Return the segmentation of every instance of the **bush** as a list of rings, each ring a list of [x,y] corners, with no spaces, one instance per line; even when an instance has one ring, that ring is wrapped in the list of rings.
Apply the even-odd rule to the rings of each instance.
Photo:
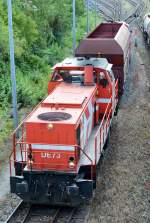
[[[17,87],[17,95],[18,103],[20,103],[24,106],[33,106],[40,100],[43,98],[47,91],[48,76],[50,72],[50,66],[51,66],[68,56],[72,54],[72,1],[68,0],[33,0],[29,1],[23,0],[12,1],[13,5],[13,27],[14,31],[15,53]],[[7,12],[7,1],[0,1],[0,29],[2,29],[2,35],[0,35],[0,110],[7,112],[9,105],[11,102],[11,86],[10,77],[9,58],[8,35]],[[76,0],[77,26],[77,43],[84,37],[86,30],[86,16],[84,2],[83,0]],[[94,23],[93,24],[92,13],[90,18],[91,24],[92,28]]]

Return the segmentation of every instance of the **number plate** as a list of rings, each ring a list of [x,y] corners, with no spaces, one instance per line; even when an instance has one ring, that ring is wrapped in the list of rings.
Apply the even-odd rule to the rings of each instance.
[[[56,152],[52,153],[42,152],[41,154],[41,158],[55,159],[60,159],[61,158],[61,154],[59,153],[54,153]]]

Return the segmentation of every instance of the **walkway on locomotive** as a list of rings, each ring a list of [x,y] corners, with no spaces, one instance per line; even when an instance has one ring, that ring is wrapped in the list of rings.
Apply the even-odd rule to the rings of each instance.
[[[98,69],[111,72],[111,64],[108,64],[107,59],[97,58],[86,59],[84,58],[70,58],[72,59],[67,59],[61,63],[57,64],[54,68],[54,72],[50,83],[55,82],[56,85],[47,97],[29,116],[25,121],[26,129],[27,127],[26,136],[26,142],[32,146],[32,152],[36,151],[36,154],[47,148],[50,151],[61,151],[68,153],[69,150],[74,152],[73,148],[75,144],[78,144],[79,148],[81,148],[80,155],[76,168],[77,172],[81,165],[93,165],[98,162],[101,153],[110,127],[112,115],[111,112],[114,112],[117,102],[116,95],[113,95],[115,101],[112,109],[111,105],[112,97],[104,103],[104,99],[102,100],[105,105],[106,114],[102,117],[101,124],[99,121],[94,128],[95,116],[96,92],[97,88],[95,83],[97,80],[95,74],[93,86],[84,86],[84,66],[93,66],[94,69]],[[56,121],[40,119],[40,114],[47,114],[51,112],[71,114],[69,118],[65,120],[54,120]],[[48,136],[46,132],[40,136],[41,124],[46,123],[49,128],[53,128],[54,125],[59,127],[59,135],[55,132],[58,137],[51,137],[51,140],[48,140]],[[84,136],[78,136],[77,142],[73,139],[71,141],[71,135],[67,136],[67,141],[63,141],[64,137],[63,132],[65,132],[64,126],[67,126],[69,133],[74,134],[72,130],[69,127],[72,124],[77,131],[79,125],[84,130],[79,132]],[[42,165],[38,156],[38,162],[35,166],[33,161],[32,166],[33,169],[42,168],[46,169],[46,165]],[[60,164],[64,160],[53,159],[59,163],[55,167],[49,166],[48,170],[53,170],[56,168],[59,172],[59,165],[64,165],[64,163]],[[24,152],[23,158],[26,162],[30,161]],[[87,120],[85,112],[88,108],[89,118]],[[113,82],[113,74],[109,75],[110,81]],[[16,158],[20,160],[19,152]],[[29,146],[27,146],[25,151],[29,150]],[[72,157],[73,153],[72,152],[68,154]],[[74,169],[67,169],[65,170],[73,171]],[[28,170],[28,165],[24,170]],[[34,124],[36,125],[34,130]],[[52,160],[49,161],[53,163]]]

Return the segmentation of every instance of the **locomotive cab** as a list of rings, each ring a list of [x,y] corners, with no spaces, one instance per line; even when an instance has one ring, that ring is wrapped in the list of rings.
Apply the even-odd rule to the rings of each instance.
[[[86,200],[92,198],[93,194],[93,190],[96,183],[96,166],[98,163],[109,134],[111,123],[118,101],[118,85],[114,78],[112,71],[112,65],[108,63],[106,59],[98,58],[93,58],[89,59],[83,58],[71,58],[65,60],[61,63],[55,65],[51,80],[48,85],[48,96],[38,105],[18,128],[13,135],[14,140],[13,149],[10,162],[14,164],[14,168],[11,167],[11,176],[10,180],[11,186],[11,192],[15,193],[22,198],[25,202],[58,205],[77,206]],[[21,129],[21,137],[18,141],[16,134]]]

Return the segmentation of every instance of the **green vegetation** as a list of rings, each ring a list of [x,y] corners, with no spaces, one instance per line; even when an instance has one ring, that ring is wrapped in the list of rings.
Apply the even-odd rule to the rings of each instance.
[[[150,0],[145,0],[145,1],[147,8],[147,12],[150,12]]]
[[[40,100],[41,100],[47,91],[47,83],[51,69],[49,68],[63,58],[72,54],[72,0],[12,0],[13,8],[13,23],[15,47],[16,76],[17,82],[17,92],[18,102],[22,107],[33,106]],[[3,0],[0,0],[0,74],[0,117],[7,118],[11,108],[11,90],[10,71],[9,54],[8,33],[7,10],[7,1]],[[83,0],[76,0],[77,26],[77,41],[79,42],[85,34],[86,28],[86,14]],[[91,30],[94,25],[94,17],[91,13]],[[0,129],[2,128],[0,122]]]

